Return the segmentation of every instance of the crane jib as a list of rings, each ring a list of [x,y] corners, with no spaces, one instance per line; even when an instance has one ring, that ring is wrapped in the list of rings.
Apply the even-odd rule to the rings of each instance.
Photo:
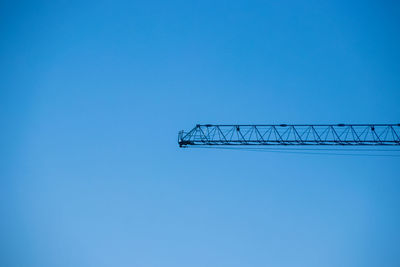
[[[203,145],[212,146],[254,146],[277,145],[281,146],[296,145],[327,145],[350,146],[387,146],[400,145],[400,124],[299,124],[237,124],[225,125],[203,124],[197,124],[194,128],[189,131],[180,131],[178,135],[178,143],[180,147],[186,147]]]

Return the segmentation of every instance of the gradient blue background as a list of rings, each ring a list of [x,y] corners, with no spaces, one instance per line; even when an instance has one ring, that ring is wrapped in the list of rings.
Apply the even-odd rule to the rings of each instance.
[[[177,130],[188,130],[197,123],[395,123],[400,121],[400,5],[394,1],[230,1],[0,1],[0,148],[0,266],[92,266],[185,267],[338,266],[343,267],[400,266],[400,195],[399,158],[308,155],[209,150],[178,149]]]

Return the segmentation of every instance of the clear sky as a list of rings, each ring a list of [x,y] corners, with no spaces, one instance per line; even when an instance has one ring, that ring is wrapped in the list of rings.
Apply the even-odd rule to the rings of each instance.
[[[400,266],[400,158],[305,155],[212,150],[180,149],[177,145],[178,130],[188,130],[198,123],[398,123],[400,119],[400,5],[395,1],[207,1],[1,1],[0,8],[0,266],[70,267],[134,266],[141,267],[248,267],[338,266],[345,267]]]

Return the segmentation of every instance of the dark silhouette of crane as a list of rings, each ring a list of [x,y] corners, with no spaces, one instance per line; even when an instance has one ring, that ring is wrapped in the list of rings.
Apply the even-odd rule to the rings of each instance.
[[[180,131],[178,135],[178,143],[180,147],[203,146],[266,146],[270,145],[287,146],[325,145],[346,146],[400,146],[400,124],[316,124],[312,125],[302,124],[293,125],[285,124],[273,125],[275,124],[255,125],[227,125],[199,124],[189,131]]]

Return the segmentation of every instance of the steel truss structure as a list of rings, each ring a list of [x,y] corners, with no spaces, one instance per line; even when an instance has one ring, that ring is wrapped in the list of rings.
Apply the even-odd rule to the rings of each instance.
[[[178,135],[178,143],[180,147],[199,146],[253,146],[276,145],[328,145],[351,146],[380,146],[385,145],[387,146],[400,145],[400,124],[324,124],[308,125],[304,124],[292,125],[283,124],[277,125],[216,125],[208,124],[202,125],[198,124],[191,130],[187,132],[181,130]]]

